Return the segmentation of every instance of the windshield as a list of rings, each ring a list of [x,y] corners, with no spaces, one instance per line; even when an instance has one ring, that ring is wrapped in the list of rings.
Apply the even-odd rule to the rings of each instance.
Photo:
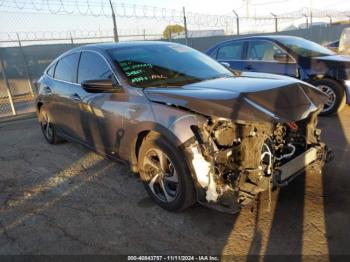
[[[304,57],[314,57],[323,56],[334,55],[334,53],[328,49],[318,44],[308,40],[300,38],[294,37],[282,37],[276,39],[279,41],[297,54]]]
[[[107,51],[116,65],[120,67],[126,78],[131,85],[137,87],[176,87],[209,79],[223,77],[230,77],[234,75],[223,66],[200,52],[186,46],[175,44],[157,44],[153,45],[133,46],[111,49]]]

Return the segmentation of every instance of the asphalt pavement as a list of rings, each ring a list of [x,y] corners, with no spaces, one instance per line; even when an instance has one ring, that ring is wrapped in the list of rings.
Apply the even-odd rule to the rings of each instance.
[[[166,254],[188,254],[239,255],[256,254],[323,255],[319,258],[329,259],[329,255],[350,255],[350,106],[337,117],[322,118],[320,122],[323,138],[335,152],[335,160],[326,166],[323,174],[310,173],[299,177],[287,187],[273,192],[272,197],[272,209],[268,210],[268,194],[262,194],[253,209],[244,209],[237,215],[226,214],[197,205],[181,213],[173,213],[163,210],[151,201],[137,176],[129,171],[128,167],[105,159],[83,147],[72,143],[65,143],[54,146],[47,144],[42,136],[38,123],[34,118],[0,123],[0,254]]]

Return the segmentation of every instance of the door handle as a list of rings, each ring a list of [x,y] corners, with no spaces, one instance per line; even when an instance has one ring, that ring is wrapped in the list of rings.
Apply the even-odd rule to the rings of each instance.
[[[76,93],[75,93],[71,95],[70,98],[75,101],[79,101],[80,102],[81,101],[81,97]]]
[[[252,65],[247,65],[243,68],[247,70],[252,70],[253,69]]]

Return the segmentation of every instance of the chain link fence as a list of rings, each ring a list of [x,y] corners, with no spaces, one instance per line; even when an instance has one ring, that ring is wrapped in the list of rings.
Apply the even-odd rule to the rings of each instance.
[[[224,15],[202,14],[181,9],[176,10],[149,6],[125,4],[112,0],[0,0],[0,21],[3,26],[0,29],[0,117],[29,113],[35,111],[34,103],[37,92],[36,81],[50,62],[60,54],[72,48],[82,44],[103,42],[141,40],[164,40],[182,43],[203,51],[218,42],[243,35],[260,34],[267,33],[295,35],[307,38],[319,43],[329,42],[337,39],[345,25],[341,23],[349,23],[350,12],[341,12],[317,10],[304,8],[297,11],[276,15],[271,13],[271,15],[249,17],[239,16],[236,12]],[[179,25],[183,28],[183,32],[171,33],[165,33],[168,25]],[[113,15],[117,19],[114,27]]]

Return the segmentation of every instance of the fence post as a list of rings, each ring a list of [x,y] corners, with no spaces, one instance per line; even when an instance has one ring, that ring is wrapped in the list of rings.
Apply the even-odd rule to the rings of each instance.
[[[172,37],[171,26],[169,25],[171,25],[169,21],[168,30],[168,39],[170,43],[172,41]]]
[[[24,61],[25,70],[28,82],[28,87],[29,85],[30,92],[33,98],[35,96],[32,82],[32,78],[30,72],[28,63],[22,46],[20,38],[18,33],[17,32],[17,37],[20,50],[21,53]]]
[[[329,15],[326,16],[328,17],[330,22],[329,23],[331,27],[332,25],[332,17]]]
[[[305,14],[302,15],[306,18],[306,27],[308,30],[309,26],[308,19],[308,16]]]
[[[236,17],[236,25],[237,35],[239,35],[240,34],[239,29],[240,25],[239,24],[239,17],[235,10],[233,10],[234,13]]]
[[[275,13],[269,13],[274,17],[275,23],[275,32],[278,32],[278,19],[277,15],[273,14]]]
[[[313,13],[311,9],[310,14],[310,27],[312,27],[313,21]]]
[[[0,58],[0,69],[2,73],[2,76],[4,80],[5,86],[6,87],[9,100],[13,116],[17,114],[14,105],[12,97],[12,93],[11,92],[10,87],[7,76],[5,70],[4,62],[3,61],[1,55]]]
[[[110,5],[112,13],[113,26],[114,40],[115,42],[119,42],[119,39],[118,34],[116,21],[113,5],[111,0],[109,0]]]
[[[73,37],[72,36],[71,32],[69,32],[70,36],[70,40],[72,45],[74,45]]]
[[[186,18],[185,7],[183,7],[183,17],[184,21],[185,37],[185,42],[187,46],[188,44],[188,38],[187,23]]]
[[[146,40],[146,31],[147,30],[143,29],[143,40]]]

